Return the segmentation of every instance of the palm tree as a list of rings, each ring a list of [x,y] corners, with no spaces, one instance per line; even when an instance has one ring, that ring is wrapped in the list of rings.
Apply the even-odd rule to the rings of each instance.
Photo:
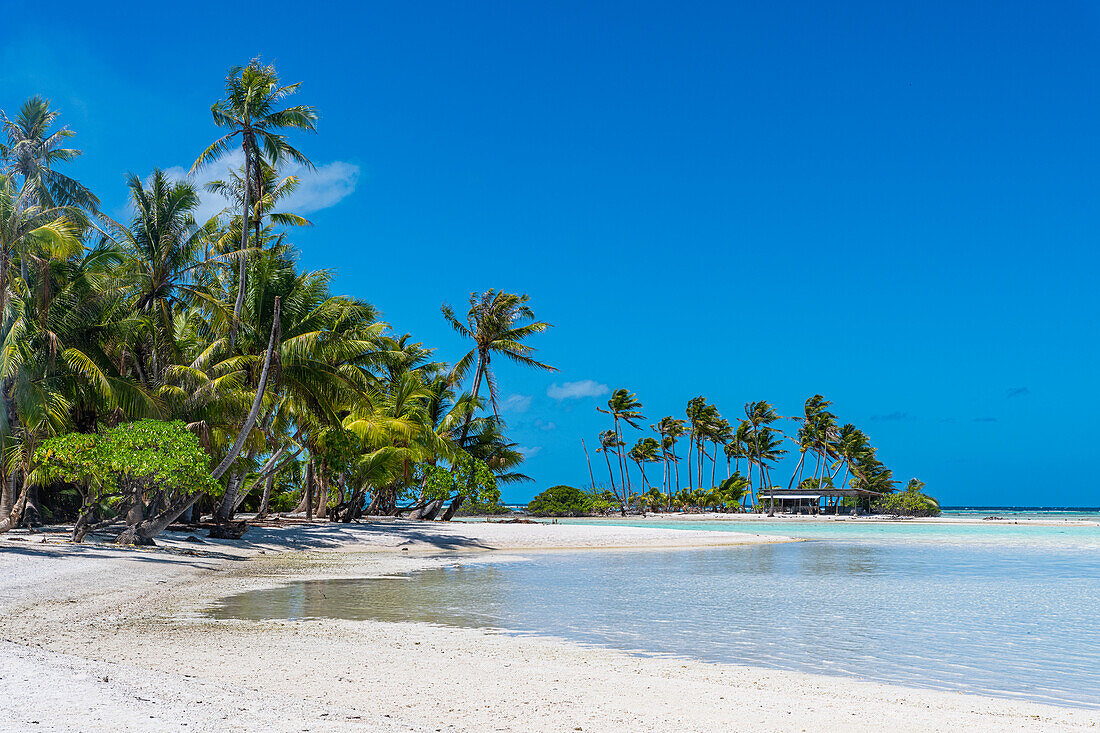
[[[117,287],[128,294],[126,305],[135,319],[149,318],[150,322],[141,327],[145,337],[134,340],[132,352],[126,356],[132,359],[140,380],[148,387],[160,382],[163,369],[173,361],[171,334],[176,316],[193,302],[212,302],[210,291],[206,286],[203,270],[214,263],[204,258],[204,251],[216,234],[217,222],[213,219],[201,227],[196,224],[193,213],[199,203],[197,192],[188,182],[171,182],[161,170],[154,170],[147,188],[140,178],[132,174],[127,179],[131,207],[135,213],[127,227],[104,216],[105,234],[119,252],[119,266],[115,274]]]
[[[21,269],[27,270],[31,251],[47,248],[68,255],[81,251],[79,229],[69,220],[74,210],[65,206],[42,207],[33,202],[32,190],[26,187],[19,189],[12,175],[0,175],[0,313],[5,311],[11,296],[10,271],[13,261],[18,258]]]
[[[832,403],[819,395],[815,395],[806,401],[804,426],[808,429],[809,437],[818,456],[818,460],[815,469],[814,478],[820,482],[827,469],[830,442],[835,438],[836,428],[836,417],[827,409]]]
[[[599,438],[600,447],[596,451],[604,454],[608,469],[612,488],[612,492],[618,496],[618,492],[614,480],[614,476],[609,459],[608,453],[613,450],[617,453],[622,444],[619,440],[616,432],[612,430],[608,430],[600,433]]]
[[[772,405],[765,401],[752,401],[745,404],[746,421],[750,427],[746,431],[750,440],[749,451],[749,462],[755,462],[759,469],[761,489],[770,487],[770,476],[766,466],[766,459],[765,449],[774,454],[777,450],[782,453],[778,447],[772,447],[773,431],[765,433],[763,429],[780,418]],[[770,503],[769,513],[774,515],[774,497]]]
[[[45,209],[62,206],[83,208],[91,212],[97,212],[99,200],[90,190],[75,180],[53,169],[56,164],[73,160],[81,155],[82,151],[62,146],[75,133],[67,127],[50,131],[61,113],[50,109],[50,102],[39,95],[25,101],[14,120],[0,110],[0,123],[7,141],[0,144],[0,161],[9,172],[22,177],[22,186],[28,193],[27,204]]]
[[[618,453],[621,483],[623,487],[624,510],[629,501],[632,492],[628,474],[625,468],[625,459],[621,449],[624,444],[620,421],[636,429],[641,429],[637,422],[645,418],[639,411],[642,406],[641,402],[637,400],[636,394],[630,392],[623,387],[615,391],[607,403],[607,409],[596,407],[597,411],[613,416],[614,432],[619,443]]]
[[[664,472],[663,489],[666,495],[669,491],[669,481],[671,473],[669,469],[669,458],[675,458],[675,440],[682,435],[684,431],[685,421],[667,415],[654,425],[649,426],[661,437],[660,443],[662,454],[662,459],[664,466]],[[678,482],[678,465],[677,467],[677,484]]]
[[[498,387],[491,365],[492,355],[500,355],[517,364],[551,372],[557,371],[556,367],[538,361],[532,356],[537,350],[524,342],[534,334],[542,333],[552,327],[550,323],[535,320],[534,312],[528,304],[529,296],[525,294],[513,294],[491,289],[481,293],[471,293],[465,323],[459,321],[451,307],[445,303],[441,309],[443,316],[457,333],[474,342],[474,347],[456,363],[452,371],[452,380],[458,382],[474,367],[472,399],[477,400],[483,379],[487,383],[494,415],[498,414]],[[444,515],[443,520],[450,520],[466,497],[460,493]],[[465,448],[473,412],[466,419],[459,442]]]
[[[731,426],[728,422],[717,415],[717,411],[715,408],[715,418],[708,431],[708,436],[712,442],[712,451],[713,455],[712,466],[712,477],[711,484],[715,486],[715,472],[717,460],[719,443],[725,445],[733,438],[733,430]]]
[[[284,227],[312,226],[312,222],[302,216],[289,212],[278,212],[274,210],[278,202],[295,192],[301,184],[301,178],[293,175],[280,177],[276,168],[260,156],[254,162],[256,169],[252,177],[252,190],[246,189],[243,165],[240,171],[230,171],[228,180],[213,180],[204,185],[206,190],[218,194],[236,205],[238,209],[243,207],[247,194],[251,200],[250,220],[254,229],[251,234],[259,244],[262,229],[269,224]],[[241,241],[240,227],[244,224],[238,216],[234,216],[224,234],[233,241]]]
[[[12,503],[21,512],[30,503],[29,513],[34,513],[34,499],[30,497],[33,450],[45,439],[81,428],[95,427],[97,416],[112,414],[120,418],[161,417],[160,407],[150,394],[123,377],[96,339],[112,317],[113,308],[96,289],[96,284],[103,281],[114,260],[108,250],[97,249],[72,257],[65,248],[34,252],[30,280],[18,280],[0,346],[0,380],[10,388],[2,402],[5,415],[0,420],[0,437],[3,447],[4,476],[24,476],[21,496]],[[11,528],[6,519],[0,531]]]
[[[749,489],[749,481],[737,470],[721,482],[721,484],[716,488],[721,501],[726,508],[738,507],[742,506],[743,499]]]
[[[249,185],[243,185],[241,243],[238,255],[239,281],[230,334],[231,348],[236,340],[237,326],[243,305],[251,214],[250,199],[253,193],[259,193],[261,167],[259,162],[262,155],[274,167],[288,158],[308,168],[313,168],[311,161],[288,142],[281,131],[289,129],[314,132],[318,116],[313,107],[297,105],[279,109],[277,104],[297,91],[300,83],[283,86],[273,65],[264,66],[257,57],[244,67],[236,66],[230,69],[225,80],[226,97],[210,107],[215,125],[231,131],[215,141],[200,154],[191,168],[192,173],[227,153],[234,138],[240,136],[243,155],[243,179]]]
[[[676,443],[679,438],[687,433],[686,421],[671,416],[667,416],[660,421],[659,425],[663,426],[663,434],[669,442],[668,454],[673,462],[673,468],[675,481],[677,489],[679,489],[679,479],[678,470],[679,456],[676,452]],[[670,490],[666,488],[666,494]]]
[[[706,416],[706,401],[704,397],[698,396],[688,401],[686,409],[687,422],[689,426],[688,479],[688,485],[693,486],[692,473],[692,451],[700,441],[700,436]]]
[[[536,350],[523,342],[534,334],[544,332],[553,326],[549,323],[534,320],[534,313],[528,304],[529,296],[525,294],[519,295],[491,289],[481,293],[471,292],[465,323],[459,322],[452,307],[444,303],[441,309],[443,316],[457,333],[474,342],[474,347],[456,363],[452,371],[452,379],[456,382],[464,378],[471,367],[475,367],[471,396],[477,400],[483,380],[488,384],[494,414],[498,413],[497,403],[498,395],[497,381],[491,367],[492,355],[497,354],[521,365],[555,373],[557,368],[538,361],[532,357]],[[465,441],[469,423],[468,419],[460,441]]]
[[[658,441],[651,437],[640,438],[629,452],[630,459],[634,461],[638,467],[641,473],[643,482],[643,491],[647,490],[649,486],[644,467],[645,463],[655,462],[660,460],[659,454],[660,448]]]

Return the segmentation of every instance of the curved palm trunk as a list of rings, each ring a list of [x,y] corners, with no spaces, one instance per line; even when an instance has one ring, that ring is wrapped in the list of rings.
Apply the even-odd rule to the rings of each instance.
[[[802,467],[804,463],[805,451],[800,451],[800,458],[788,486],[789,490],[795,483],[795,476],[797,475],[799,483],[801,480]]]
[[[28,500],[30,487],[28,482],[24,481],[19,496],[14,503],[12,509],[6,517],[0,521],[0,533],[6,532],[18,526],[20,522]],[[14,482],[14,471],[11,481]]]
[[[264,481],[264,488],[260,504],[259,510],[256,516],[256,520],[262,520],[268,517],[270,497],[272,491],[274,478],[274,473],[268,473]]]
[[[468,437],[469,428],[473,418],[473,406],[476,402],[484,372],[482,355],[479,350],[472,393],[471,407],[465,418],[459,446],[464,448]]]
[[[590,479],[591,485],[594,490],[595,487],[594,476],[591,465],[589,453],[588,452],[583,438],[581,438],[582,448],[585,454],[587,466],[590,474]]]
[[[220,479],[240,453],[248,436],[257,421],[270,374],[270,368],[275,356],[276,347],[281,331],[281,297],[276,297],[274,307],[272,328],[269,343],[253,405],[241,430],[225,458],[214,470],[212,474],[215,479]]]
[[[180,497],[163,511],[153,517],[144,519],[136,524],[127,527],[114,541],[119,544],[153,544],[152,539],[161,532],[170,524],[175,521],[197,501],[202,496],[199,494],[188,496]]]
[[[607,449],[604,447],[603,452],[605,456],[605,459],[609,473],[609,477],[611,482],[612,488],[612,492],[617,495],[617,489],[615,485],[613,473],[607,453]]]
[[[448,507],[441,518],[442,521],[450,521],[454,517],[466,498],[465,494],[459,493]],[[475,403],[484,373],[484,363],[481,352],[479,351],[477,367],[475,374],[474,385],[472,395]],[[464,423],[460,441],[460,446],[464,448],[468,437],[468,432],[473,417],[472,406],[470,411],[467,415]]]

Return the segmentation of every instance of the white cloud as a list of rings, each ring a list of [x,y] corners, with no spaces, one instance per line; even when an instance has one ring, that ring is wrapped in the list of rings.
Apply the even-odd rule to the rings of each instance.
[[[528,395],[511,394],[500,403],[500,411],[505,412],[523,413],[527,411],[531,405],[532,397]]]
[[[553,382],[547,390],[547,395],[556,400],[574,399],[588,397],[595,397],[606,394],[610,391],[608,386],[590,379],[573,382],[566,382],[561,385]]]
[[[302,181],[298,189],[284,200],[283,205],[287,211],[303,214],[307,214],[334,206],[353,192],[357,184],[360,171],[357,165],[340,160],[319,166],[314,170],[288,171],[287,175],[298,175]]]
[[[280,169],[280,176],[296,175],[300,180],[300,184],[294,192],[278,203],[277,210],[305,215],[334,206],[353,192],[358,182],[360,171],[357,165],[342,161],[333,161],[310,170],[297,164],[291,164]],[[200,203],[195,213],[197,222],[204,222],[230,205],[228,200],[221,196],[204,190],[204,183],[215,180],[228,180],[230,171],[240,171],[243,165],[243,152],[236,148],[194,174],[190,179],[199,190]],[[165,169],[166,175],[175,181],[187,178],[188,169],[179,165]]]
[[[523,454],[527,458],[531,458],[537,455],[542,450],[542,446],[529,447],[523,446],[519,446],[518,451]]]

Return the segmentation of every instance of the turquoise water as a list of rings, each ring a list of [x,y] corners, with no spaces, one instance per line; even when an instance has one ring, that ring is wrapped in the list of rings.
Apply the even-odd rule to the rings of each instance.
[[[807,539],[899,542],[928,544],[943,543],[1027,546],[1043,549],[1071,548],[1100,550],[1100,524],[1064,519],[1041,523],[1022,521],[1018,524],[995,522],[979,522],[952,524],[911,520],[879,521],[846,518],[827,519],[788,517],[769,519],[711,519],[707,520],[673,519],[668,520],[562,519],[557,522],[568,524],[611,524],[623,526],[742,532],[755,534],[788,536]],[[997,515],[1012,519],[1002,513]]]
[[[761,522],[644,522],[644,526],[721,529],[814,537],[808,542],[682,550],[529,553],[523,562],[494,562],[456,558],[452,566],[393,578],[305,582],[226,598],[211,613],[223,618],[297,618],[332,617],[424,622],[550,635],[635,653],[757,665],[1100,709],[1100,529],[1094,526],[919,525],[911,523],[773,521]]]

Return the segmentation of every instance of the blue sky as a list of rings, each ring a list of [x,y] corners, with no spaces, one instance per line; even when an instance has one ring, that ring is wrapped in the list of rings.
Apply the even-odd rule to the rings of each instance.
[[[505,499],[520,500],[553,483],[588,483],[579,438],[593,439],[606,422],[595,410],[603,390],[626,386],[643,400],[648,425],[702,393],[732,419],[749,399],[768,399],[789,416],[814,392],[830,398],[840,418],[862,426],[899,477],[919,476],[945,504],[1097,505],[1100,495],[1095,479],[1099,300],[1095,287],[1100,229],[1100,13],[1087,2],[894,3],[325,3],[190,3],[182,10],[149,3],[114,3],[112,13],[85,3],[56,3],[47,15],[25,5],[0,30],[0,107],[11,112],[31,93],[51,97],[87,154],[70,169],[116,210],[123,206],[123,174],[189,165],[216,134],[208,114],[228,66],[262,54],[321,111],[320,134],[296,140],[319,167],[295,203],[317,226],[296,236],[306,267],[336,269],[337,289],[375,302],[392,325],[456,359],[464,346],[438,316],[441,302],[461,305],[470,291],[496,287],[530,294],[538,314],[556,327],[538,342],[541,357],[562,369],[554,376],[499,367],[512,433],[527,450],[534,484],[505,490]]]

